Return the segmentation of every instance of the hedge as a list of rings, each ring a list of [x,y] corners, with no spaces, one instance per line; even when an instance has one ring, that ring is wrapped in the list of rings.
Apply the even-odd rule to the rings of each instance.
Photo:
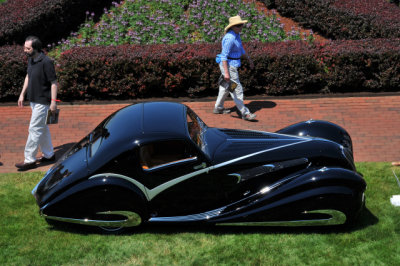
[[[0,45],[13,44],[22,44],[27,35],[35,35],[39,36],[44,44],[56,43],[63,38],[69,35],[72,31],[76,31],[79,25],[85,22],[86,14],[88,10],[95,13],[97,18],[101,15],[104,8],[111,6],[112,0],[19,0],[7,1],[0,5]]]
[[[66,100],[75,98],[86,99],[134,98],[139,97],[160,97],[167,96],[174,97],[187,96],[191,97],[215,95],[220,72],[213,58],[220,48],[220,44],[199,44],[193,45],[180,44],[176,45],[124,46],[111,47],[79,48],[71,50],[63,54],[59,61],[60,66],[58,70],[61,86],[60,93]],[[275,43],[247,43],[246,48],[256,64],[252,71],[244,60],[241,70],[241,81],[249,95],[256,94],[283,95],[317,93],[321,92],[400,91],[400,39],[370,39],[354,41],[335,41],[325,44],[310,45],[306,42],[298,41]]]
[[[0,101],[16,100],[20,93],[22,89],[23,81],[26,75],[27,60],[23,52],[23,47],[14,45],[12,46],[4,46],[0,47]]]
[[[366,1],[352,0],[262,0],[268,7],[276,7],[281,14],[292,18],[303,26],[311,28],[325,36],[334,39],[355,39],[378,38],[400,38],[400,8],[394,4],[386,0],[370,0]]]
[[[77,48],[64,52],[56,64],[58,78],[60,85],[59,97],[64,101],[106,99],[126,99],[150,97],[195,97],[216,95],[217,82],[220,72],[213,58],[220,48],[220,44],[178,44],[176,45],[158,45],[136,46],[137,45]],[[251,70],[245,59],[241,71],[241,80],[247,95],[257,95],[261,94],[276,95],[310,94],[316,93],[400,91],[400,39],[367,39],[361,40],[332,41],[315,45],[300,41],[276,43],[245,43],[246,49],[255,63],[255,69]],[[0,100],[9,99],[12,95],[16,100],[21,89],[25,68],[21,56],[22,48],[4,47],[0,49],[1,56],[4,50],[9,56],[0,57],[0,68],[4,73],[0,78]]]
[[[61,87],[60,96],[66,100],[71,99],[123,99],[139,97],[159,97],[168,96],[173,97],[186,96],[207,95],[219,76],[216,70],[216,64],[213,58],[221,46],[217,44],[179,44],[175,45],[147,45],[143,46],[137,45],[87,47],[71,49],[63,53],[60,58],[58,72]]]

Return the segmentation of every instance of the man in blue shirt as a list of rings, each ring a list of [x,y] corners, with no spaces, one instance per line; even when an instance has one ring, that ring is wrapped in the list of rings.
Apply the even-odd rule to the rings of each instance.
[[[253,68],[254,66],[253,62],[245,51],[242,44],[240,36],[243,26],[248,20],[242,20],[240,16],[229,17],[229,24],[225,29],[225,34],[222,40],[222,52],[218,56],[220,60],[219,66],[224,79],[226,82],[231,84],[232,89],[230,89],[220,85],[218,95],[213,113],[216,114],[225,114],[231,112],[224,108],[224,102],[228,94],[230,94],[242,116],[243,119],[248,121],[255,120],[256,115],[250,112],[243,102],[243,88],[239,79],[238,69],[241,65],[241,56],[245,55],[250,63],[250,67]]]

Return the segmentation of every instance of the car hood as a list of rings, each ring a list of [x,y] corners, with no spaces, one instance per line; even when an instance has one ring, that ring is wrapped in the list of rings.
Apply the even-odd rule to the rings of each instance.
[[[343,165],[349,165],[349,168],[352,168],[351,158],[347,158],[342,146],[337,143],[325,139],[310,137],[301,137],[289,135],[257,131],[240,130],[222,129],[218,129],[220,136],[225,135],[225,138],[221,138],[219,143],[212,152],[211,160],[213,164],[217,164],[231,161],[234,164],[245,164],[264,163],[301,158],[323,157],[343,161]]]
[[[79,181],[79,177],[83,177],[87,176],[88,172],[87,161],[87,141],[85,137],[82,141],[76,144],[63,155],[47,172],[43,178],[36,186],[32,191],[33,196],[36,198],[37,204],[41,207],[52,198],[56,197],[60,192],[58,187],[65,187],[69,185],[65,183],[71,183]]]

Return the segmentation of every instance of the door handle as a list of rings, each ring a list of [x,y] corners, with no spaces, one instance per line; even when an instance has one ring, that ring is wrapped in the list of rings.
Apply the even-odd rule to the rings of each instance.
[[[207,166],[205,162],[204,162],[199,165],[194,166],[193,169],[196,170],[205,168]]]

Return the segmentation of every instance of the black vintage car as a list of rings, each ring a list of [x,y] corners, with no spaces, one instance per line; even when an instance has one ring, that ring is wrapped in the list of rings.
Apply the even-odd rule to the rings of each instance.
[[[364,207],[366,183],[361,175],[357,173],[354,165],[351,138],[343,128],[329,122],[312,120],[292,125],[274,133],[209,127],[189,108],[183,104],[168,102],[150,102],[131,105],[114,113],[107,118],[88,135],[62,156],[32,191],[40,210],[40,215],[50,222],[55,221],[97,226],[109,230],[137,226],[143,223],[169,223],[192,222],[222,225],[271,225],[275,226],[336,225],[354,222]]]

